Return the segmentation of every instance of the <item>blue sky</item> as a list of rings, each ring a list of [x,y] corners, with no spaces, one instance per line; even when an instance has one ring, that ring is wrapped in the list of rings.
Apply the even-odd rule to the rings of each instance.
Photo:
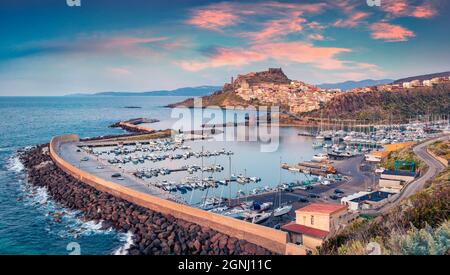
[[[164,1],[124,0],[81,0],[81,7],[68,7],[65,0],[3,0],[0,4],[0,95],[62,95],[70,93],[112,91],[144,91],[203,85],[221,85],[236,74],[263,70],[269,67],[282,67],[288,77],[313,84],[351,80],[393,78],[450,70],[450,30],[450,2],[443,0],[381,0],[381,7],[368,7],[366,0],[270,1],[221,1],[177,0]]]

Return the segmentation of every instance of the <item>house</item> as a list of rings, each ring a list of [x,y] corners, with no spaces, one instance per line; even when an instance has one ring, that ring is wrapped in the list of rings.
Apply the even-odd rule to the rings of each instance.
[[[382,174],[380,175],[380,179],[392,180],[396,180],[403,181],[406,183],[408,183],[414,180],[416,176],[416,174],[415,172],[399,170],[384,170]]]
[[[433,87],[431,86],[433,86],[433,82],[432,84],[431,80],[424,80],[423,82],[423,86]]]
[[[341,227],[343,225],[347,223],[349,218],[347,208],[345,205],[312,203],[295,211],[296,215],[296,220],[283,226],[282,225],[282,230],[288,232],[288,240],[290,243],[294,243],[298,245],[303,245],[311,249],[314,249],[322,244],[322,243],[326,238],[335,234]]]
[[[410,82],[403,82],[402,86],[404,87],[402,88],[412,88],[412,86]]]
[[[361,192],[345,197],[341,199],[341,204],[348,206],[351,210],[355,211],[360,209],[364,210],[365,209],[374,209],[379,207],[383,205],[388,201],[391,196],[395,195],[395,192],[379,191],[373,192]]]

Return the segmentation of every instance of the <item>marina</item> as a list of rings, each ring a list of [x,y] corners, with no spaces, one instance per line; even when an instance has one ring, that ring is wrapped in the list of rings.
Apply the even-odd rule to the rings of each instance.
[[[304,134],[294,135],[295,128],[282,128],[284,140],[281,145],[280,152],[265,155],[249,148],[249,154],[242,154],[242,146],[240,142],[225,143],[214,140],[213,136],[205,136],[201,139],[209,142],[197,142],[186,138],[185,134],[178,134],[169,138],[135,141],[100,143],[97,147],[94,141],[78,147],[101,163],[96,169],[104,169],[110,167],[119,171],[116,178],[123,181],[123,174],[130,175],[140,182],[144,188],[151,188],[172,195],[173,199],[211,212],[269,226],[277,226],[275,222],[281,217],[293,218],[293,209],[311,202],[319,202],[336,201],[354,191],[365,191],[375,185],[373,180],[355,175],[356,171],[349,173],[339,165],[353,162],[348,159],[357,159],[358,166],[364,159],[364,155],[382,150],[385,145],[398,142],[419,141],[432,136],[444,124],[428,125],[420,124],[396,125],[389,127],[374,127],[371,131],[361,132],[338,130],[319,131],[315,137]],[[268,161],[280,170],[279,176],[274,173],[264,173],[261,169],[253,170],[252,165],[257,159],[259,166]],[[302,144],[302,154],[293,154],[284,150],[285,142],[290,143],[294,137],[297,144]],[[273,160],[275,154],[278,159],[287,160],[276,165]]]

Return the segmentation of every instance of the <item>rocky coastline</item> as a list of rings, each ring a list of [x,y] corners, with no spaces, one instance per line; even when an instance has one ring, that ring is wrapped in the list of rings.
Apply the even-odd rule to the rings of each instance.
[[[25,150],[19,152],[19,156],[28,172],[28,182],[34,186],[45,187],[51,198],[66,208],[74,210],[81,210],[86,221],[102,222],[102,229],[113,228],[121,232],[131,232],[133,236],[133,245],[128,249],[128,254],[135,255],[255,255],[269,255],[273,252],[249,242],[225,235],[209,228],[176,218],[170,215],[166,215],[141,207],[129,202],[115,197],[107,193],[99,191],[77,180],[65,173],[55,165],[49,154],[48,143]]]

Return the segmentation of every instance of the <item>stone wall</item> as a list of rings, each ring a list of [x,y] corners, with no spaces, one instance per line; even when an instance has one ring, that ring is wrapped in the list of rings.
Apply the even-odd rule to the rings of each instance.
[[[148,209],[164,214],[168,214],[172,215],[176,218],[186,220],[201,226],[210,228],[228,236],[247,241],[279,254],[285,254],[286,250],[287,236],[285,232],[235,219],[206,211],[186,205],[184,205],[139,192],[105,180],[87,173],[77,168],[63,160],[57,153],[59,147],[62,142],[77,141],[80,139],[75,135],[67,135],[53,138],[50,143],[50,155],[56,165],[66,173],[96,189]]]

